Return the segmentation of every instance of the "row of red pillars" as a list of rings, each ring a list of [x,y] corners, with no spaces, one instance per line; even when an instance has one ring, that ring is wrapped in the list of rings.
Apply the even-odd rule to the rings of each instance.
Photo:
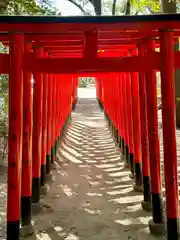
[[[24,34],[11,34],[10,39],[9,50],[11,67],[9,75],[9,128],[8,151],[8,188],[7,211],[7,240],[19,240],[20,234],[25,235],[32,233],[33,229],[31,221],[32,206],[39,209],[40,205],[40,197],[46,188],[46,181],[50,176],[50,171],[52,166],[56,160],[56,153],[59,142],[64,131],[70,119],[71,110],[75,105],[77,97],[77,91],[78,79],[69,75],[61,75],[37,73],[33,75],[31,72],[23,71],[23,57],[24,53],[28,53],[34,51],[37,57],[51,57],[48,52],[43,51],[43,46],[37,46],[32,49],[32,43],[24,41]]]
[[[172,239],[175,240],[179,239],[179,228],[178,224],[179,220],[178,182],[177,177],[176,133],[175,122],[175,104],[174,81],[174,61],[173,38],[173,32],[163,31],[160,36],[160,44],[161,66],[160,70],[161,76],[162,115],[163,129],[164,163],[166,206],[166,211],[167,221],[163,211],[164,206],[162,196],[162,184],[160,162],[160,150],[158,132],[158,114],[157,101],[156,78],[156,71],[154,70],[147,72],[143,71],[137,72],[130,72],[112,73],[99,76],[96,81],[97,97],[101,109],[103,109],[113,135],[120,148],[125,161],[125,166],[130,168],[131,172],[130,177],[134,179],[134,190],[143,192],[144,198],[142,202],[142,208],[148,211],[152,211],[152,220],[149,221],[149,226],[151,233],[158,234],[167,235],[168,240]],[[155,51],[153,40],[149,40],[132,52],[127,52],[127,55],[136,55],[143,56],[144,52],[150,52]],[[149,59],[150,63],[154,59]]]

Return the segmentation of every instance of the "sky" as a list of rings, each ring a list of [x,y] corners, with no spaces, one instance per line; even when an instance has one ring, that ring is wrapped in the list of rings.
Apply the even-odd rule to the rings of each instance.
[[[75,6],[71,3],[66,0],[54,0],[55,5],[58,10],[63,14],[61,15],[82,15],[80,10]]]

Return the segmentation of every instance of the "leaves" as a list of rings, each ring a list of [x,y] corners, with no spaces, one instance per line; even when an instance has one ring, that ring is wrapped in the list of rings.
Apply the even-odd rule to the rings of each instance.
[[[37,2],[34,0],[9,0],[9,4],[8,4],[6,9],[5,14],[12,15],[55,15],[56,13],[56,9],[51,8],[46,2],[42,0]]]
[[[47,0],[40,0],[36,2],[36,0],[10,0],[5,2],[8,4],[2,5],[0,3],[0,10],[1,14],[16,15],[54,15],[58,12],[57,11],[56,9],[51,7],[49,1]],[[0,75],[0,156],[2,153],[2,158],[6,155],[7,151],[7,143],[8,121],[8,75]],[[4,46],[0,42],[0,53],[8,53],[8,48]]]
[[[144,12],[145,8],[147,8],[152,12],[160,12],[160,1],[156,0],[137,0],[134,2],[134,6],[135,6],[137,12]]]

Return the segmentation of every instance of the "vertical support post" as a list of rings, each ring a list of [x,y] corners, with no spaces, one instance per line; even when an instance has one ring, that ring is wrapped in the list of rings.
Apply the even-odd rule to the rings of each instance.
[[[135,181],[134,190],[143,192],[142,183],[142,178],[141,159],[141,149],[140,130],[140,109],[139,94],[139,90],[138,77],[139,77],[137,72],[133,72],[131,76],[132,76],[131,88],[132,94],[132,107],[133,125],[133,131],[134,147],[135,157],[134,161],[135,167]]]
[[[117,107],[118,109],[118,130],[119,146],[118,146],[121,150],[122,136],[122,128],[121,123],[122,125],[121,121],[122,123],[121,117],[122,119],[121,110],[121,99],[120,84],[120,76],[118,73],[117,78],[117,87],[118,103]]]
[[[32,233],[33,233],[33,231],[31,221],[31,211],[32,189],[32,117],[33,117],[32,113],[33,101],[32,78],[32,73],[30,72],[24,72],[23,77],[24,77],[23,82],[24,82],[23,87],[23,137],[22,160],[22,178],[21,185],[22,183],[21,194],[21,235],[26,236]],[[27,53],[31,52],[32,47],[31,43],[26,42],[24,46],[24,52]]]
[[[62,119],[61,110],[61,85],[60,81],[61,79],[59,75],[58,77],[58,84],[59,92],[58,97],[59,101],[58,114],[58,130],[59,138],[61,141],[61,117]]]
[[[146,72],[146,80],[147,102],[147,110],[148,128],[149,148],[150,170],[151,187],[152,199],[152,213],[153,219],[149,221],[149,227],[151,232],[155,234],[158,233],[164,233],[164,228],[163,215],[162,206],[161,185],[160,162],[160,151],[159,146],[158,127],[157,102],[156,79],[156,71],[154,70],[152,71]],[[153,48],[153,44],[151,40],[147,44],[147,52],[151,52]]]
[[[134,178],[134,145],[133,128],[132,111],[132,102],[131,85],[131,77],[130,73],[126,73],[126,84],[127,100],[128,118],[128,123],[129,141],[129,164],[130,170],[132,174],[129,176],[132,178]]]
[[[52,124],[51,122],[52,126],[51,126],[52,128],[51,133],[52,137],[51,142],[51,164],[55,164],[54,163],[56,159],[55,148],[55,129],[56,125],[55,127],[56,111],[56,79],[55,75],[52,75],[52,86],[53,84],[52,93]]]
[[[127,77],[126,73],[123,73],[123,91],[122,93],[124,98],[123,102],[124,114],[124,121],[125,139],[124,137],[125,141],[124,151],[125,163],[125,167],[129,168],[129,146],[128,148],[129,144],[129,134],[128,117],[128,108],[127,101],[128,103],[127,94]]]
[[[48,110],[47,105],[48,107],[48,76],[47,74],[43,74],[43,98],[42,115],[42,148],[41,165],[41,190],[44,194],[46,191],[45,183],[46,179],[45,180],[46,173],[46,165],[47,147],[47,126]],[[48,57],[48,52],[44,53],[44,57]]]
[[[63,92],[62,86],[61,75],[59,78],[59,86],[60,90],[59,95],[60,101],[60,110],[59,108],[60,114],[59,112],[60,116],[60,135],[62,139],[63,134],[62,130],[63,126],[63,108],[61,108],[62,105],[63,107],[63,102],[62,98]]]
[[[118,84],[118,79],[117,75],[114,75],[114,79],[115,85],[114,85],[115,101],[116,117],[116,123],[115,136],[116,142],[119,146],[119,129],[118,131],[119,127],[119,99]]]
[[[178,240],[180,235],[179,228],[179,215],[178,182],[177,163],[176,144],[175,109],[175,94],[174,71],[174,62],[173,39],[173,32],[164,31],[161,32],[160,41],[161,67],[161,82],[162,110],[163,132],[164,159],[165,180],[166,196],[166,203],[167,225],[167,239]]]
[[[59,82],[59,78],[58,74],[56,78],[57,84],[57,92],[56,97],[57,95],[57,99],[56,114],[57,112],[56,117],[56,130],[57,142],[57,147],[56,145],[57,149],[59,145],[60,133],[59,128],[60,130],[59,126],[60,118],[60,91]]]
[[[46,166],[46,174],[49,174],[50,172],[51,155],[51,147],[52,131],[52,126],[51,128],[52,120],[52,86],[53,88],[52,82],[52,78],[51,74],[48,74],[48,101],[47,105],[48,109],[47,126],[47,149]]]
[[[75,92],[76,90],[75,79],[76,78],[72,77],[73,86],[72,91],[72,111],[74,111],[76,106],[75,105]]]
[[[40,186],[41,166],[41,162],[42,142],[42,111],[43,91],[43,83],[42,74],[37,72],[34,76],[34,83],[33,104],[33,130],[32,151],[33,156],[32,169],[33,176],[32,185],[32,202],[38,206],[40,199]],[[35,53],[37,57],[42,57],[43,55],[43,51],[42,47],[36,47],[35,49]]]
[[[121,120],[121,133],[122,137],[121,142],[122,155],[124,155],[125,151],[124,153],[125,141],[125,132],[124,127],[125,129],[125,123],[124,125],[125,121],[124,110],[124,105],[123,90],[123,77],[121,72],[119,79],[120,96],[120,104]]]
[[[55,130],[54,140],[55,144],[54,142],[54,148],[55,160],[56,162],[57,152],[57,148],[58,138],[57,127],[58,123],[57,125],[58,117],[58,112],[59,108],[58,110],[59,101],[58,96],[59,92],[57,79],[58,79],[56,74],[55,79],[56,90],[55,99],[55,127],[54,132]]]
[[[125,160],[126,159],[126,155],[124,154],[126,154],[125,149],[127,140],[126,127],[126,118],[125,103],[125,99],[124,84],[125,78],[124,73],[121,73],[121,97],[122,95],[121,101],[122,113],[123,129],[122,147],[122,156]],[[126,163],[125,164],[127,167]]]
[[[10,37],[10,62],[9,87],[9,127],[8,150],[8,185],[7,208],[7,240],[19,240],[20,213],[21,186],[21,176],[22,152],[22,148],[23,114],[23,81],[22,62],[23,54],[24,38],[23,34],[12,34]]]
[[[112,76],[109,77],[110,85],[111,99],[110,103],[111,107],[111,115],[112,127],[111,132],[112,130],[112,136],[114,139],[115,125],[115,104],[114,106],[115,102],[114,89],[114,78],[113,80]]]
[[[151,201],[150,182],[150,173],[149,156],[148,137],[148,132],[147,113],[147,104],[146,87],[145,72],[140,72],[139,75],[139,93],[140,103],[140,107],[141,135],[142,162],[143,176],[143,183],[144,195],[144,199],[141,204],[143,209],[149,211],[151,210]],[[144,56],[144,47],[140,47],[139,50],[139,54],[140,56]]]

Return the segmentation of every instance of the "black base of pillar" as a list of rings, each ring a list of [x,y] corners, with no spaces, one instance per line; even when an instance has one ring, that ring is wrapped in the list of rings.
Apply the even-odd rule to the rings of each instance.
[[[126,144],[125,149],[125,153],[126,159],[125,159],[127,164],[129,164],[130,160],[128,159],[130,158],[129,154],[130,156],[129,152],[129,148]]]
[[[46,174],[49,174],[51,169],[50,167],[51,161],[51,155],[47,155],[46,158]]]
[[[125,155],[125,142],[123,138],[122,139],[122,154]]]
[[[116,129],[114,125],[112,125],[112,135],[115,140],[115,135]]]
[[[180,238],[179,223],[179,219],[177,218],[172,219],[168,218],[167,219],[167,240],[171,240],[171,239],[175,240],[179,240]]]
[[[52,147],[51,150],[51,162],[52,164],[56,161],[55,160],[54,147]]]
[[[144,196],[144,202],[151,203],[151,199],[150,184],[150,177],[148,176],[144,176],[143,178],[143,182]]]
[[[104,111],[104,115],[107,121],[108,121],[108,117],[106,111]]]
[[[77,101],[75,100],[72,104],[72,110],[73,112],[76,108],[76,105]]]
[[[117,131],[118,131],[116,127],[114,125],[113,132],[113,137],[116,142],[117,140],[117,135],[118,137]]]
[[[46,169],[46,165],[41,165],[41,175],[40,182],[41,186],[44,186],[45,184],[45,179]]]
[[[58,137],[55,142],[54,150],[55,152],[55,158],[56,158],[58,147]]]
[[[118,136],[119,140],[118,142],[120,150],[122,147],[122,137],[120,136]]]
[[[27,196],[29,197],[21,197],[21,225],[23,226],[27,226],[31,224],[31,207],[32,201],[31,196]]]
[[[118,129],[116,127],[115,135],[116,143],[120,143],[119,142]]]
[[[142,175],[141,164],[139,163],[135,163],[135,185],[138,186],[142,186],[143,182],[142,179]]]
[[[32,181],[32,203],[38,203],[40,200],[40,178],[33,178]]]
[[[60,134],[60,142],[63,138],[63,129],[61,129]]]
[[[130,166],[130,170],[133,175],[134,175],[134,154],[132,153],[129,154]]]
[[[10,240],[19,240],[20,236],[20,221],[16,221],[12,222],[7,222],[7,238],[5,239]]]
[[[112,128],[112,124],[110,119],[108,115],[108,123],[110,130]]]
[[[159,193],[153,194],[152,192],[152,210],[153,222],[156,223],[163,223],[163,212],[162,199],[160,194]]]
[[[100,108],[103,112],[104,108],[104,107],[102,103],[100,101]]]

